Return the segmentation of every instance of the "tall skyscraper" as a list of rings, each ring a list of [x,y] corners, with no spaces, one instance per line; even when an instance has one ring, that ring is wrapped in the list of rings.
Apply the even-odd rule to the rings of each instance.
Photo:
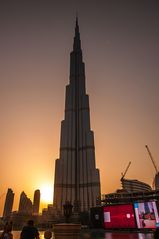
[[[18,212],[24,214],[32,214],[32,203],[31,201],[27,196],[24,191],[23,191],[20,196],[19,208]]]
[[[73,46],[73,50],[70,55],[70,78],[69,85],[66,86],[65,113],[65,117],[61,124],[60,154],[60,158],[56,160],[55,169],[54,192],[54,204],[59,210],[63,211],[63,206],[67,200],[74,206],[73,208],[74,212],[87,211],[91,207],[95,206],[97,198],[100,197],[100,180],[99,171],[96,167],[95,162],[94,134],[90,127],[90,120],[89,97],[86,93],[85,82],[85,66],[82,57],[82,53],[78,21],[76,18],[75,34]]]
[[[4,208],[3,214],[3,218],[11,217],[10,216],[10,215],[12,211],[14,198],[14,194],[12,190],[13,189],[8,188],[8,190],[6,196]]]
[[[34,194],[33,207],[33,214],[38,214],[39,213],[40,199],[40,190],[35,190]]]

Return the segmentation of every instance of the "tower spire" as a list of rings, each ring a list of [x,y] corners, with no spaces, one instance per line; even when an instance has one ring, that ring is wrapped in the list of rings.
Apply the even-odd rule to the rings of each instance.
[[[76,26],[78,26],[78,11],[76,11]]]
[[[73,48],[74,51],[78,51],[81,50],[81,44],[80,37],[79,26],[78,21],[78,17],[76,14],[76,19],[75,30],[75,34]]]

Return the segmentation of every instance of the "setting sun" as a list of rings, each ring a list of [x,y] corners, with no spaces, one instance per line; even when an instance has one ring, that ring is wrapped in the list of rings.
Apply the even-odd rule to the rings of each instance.
[[[41,195],[41,201],[44,203],[52,203],[53,201],[53,186],[48,184],[44,185],[42,185],[40,189]]]

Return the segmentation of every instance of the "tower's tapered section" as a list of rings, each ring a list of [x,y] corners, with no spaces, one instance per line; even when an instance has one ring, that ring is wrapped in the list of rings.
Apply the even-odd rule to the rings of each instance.
[[[99,171],[96,167],[95,162],[95,158],[94,135],[90,128],[90,120],[89,97],[86,93],[85,84],[85,67],[82,58],[82,54],[78,20],[76,19],[75,35],[74,39],[73,50],[70,55],[70,80],[69,85],[66,86],[65,113],[65,117],[61,124],[60,154],[60,158],[56,160],[55,171],[54,196],[54,205],[62,211],[64,203],[69,200],[74,207],[74,211],[77,212],[84,211],[96,205],[97,198],[100,197],[100,182]]]

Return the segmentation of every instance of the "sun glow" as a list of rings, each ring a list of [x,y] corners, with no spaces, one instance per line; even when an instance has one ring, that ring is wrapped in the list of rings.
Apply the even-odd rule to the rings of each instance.
[[[53,201],[53,186],[48,184],[44,185],[42,185],[40,189],[41,197],[41,201],[44,203],[52,203]]]

